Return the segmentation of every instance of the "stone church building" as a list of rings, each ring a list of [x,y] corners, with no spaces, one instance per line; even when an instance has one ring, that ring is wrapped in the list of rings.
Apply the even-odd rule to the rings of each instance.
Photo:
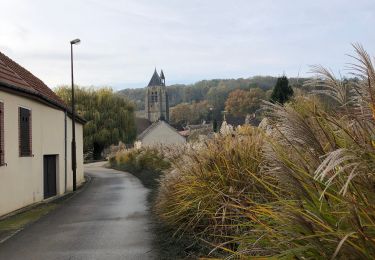
[[[164,121],[169,122],[169,112],[168,95],[166,90],[165,81],[165,77],[162,69],[160,75],[160,77],[155,68],[154,73],[146,89],[145,106],[145,117],[151,122],[155,122],[159,120],[163,120]]]
[[[143,146],[163,146],[178,145],[186,143],[186,139],[177,132],[173,127],[168,124],[169,120],[169,110],[168,95],[165,83],[165,77],[163,71],[159,75],[156,68],[146,89],[145,102],[144,119],[137,118],[136,121],[138,135],[137,140],[134,145],[137,149]],[[145,121],[148,123],[148,127],[144,129]]]

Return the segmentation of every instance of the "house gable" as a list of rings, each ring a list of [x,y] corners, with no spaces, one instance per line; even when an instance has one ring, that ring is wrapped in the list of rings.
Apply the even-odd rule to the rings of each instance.
[[[144,145],[170,145],[181,144],[186,142],[186,139],[182,136],[172,127],[167,123],[161,120],[154,123],[142,133],[142,134],[138,136],[137,140],[141,141],[143,146]]]

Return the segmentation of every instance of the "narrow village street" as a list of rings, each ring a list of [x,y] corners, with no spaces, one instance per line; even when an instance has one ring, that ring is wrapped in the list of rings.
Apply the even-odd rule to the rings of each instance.
[[[26,228],[0,245],[0,259],[27,259],[31,260],[50,259],[152,259],[153,253],[151,249],[152,236],[149,230],[149,221],[146,203],[147,189],[143,187],[139,180],[129,174],[102,167],[103,163],[93,163],[85,166],[85,173],[92,179],[82,191],[67,201],[56,210]]]

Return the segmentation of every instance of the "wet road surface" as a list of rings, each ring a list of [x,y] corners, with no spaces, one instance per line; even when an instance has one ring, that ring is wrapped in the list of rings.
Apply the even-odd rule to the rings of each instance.
[[[102,163],[86,164],[85,171],[92,179],[82,191],[67,201],[57,209],[20,232],[0,245],[0,259],[28,259],[33,260],[56,259],[152,259],[153,253],[151,249],[152,235],[148,228],[149,221],[146,203],[147,189],[132,175],[101,167]]]

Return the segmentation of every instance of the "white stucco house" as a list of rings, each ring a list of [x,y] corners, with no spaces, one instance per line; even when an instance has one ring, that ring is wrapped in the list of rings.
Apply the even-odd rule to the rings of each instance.
[[[70,111],[64,102],[49,88],[41,81],[21,66],[0,52],[0,216],[7,214],[29,205],[64,193],[71,190],[73,181],[72,175],[71,158],[72,124]],[[78,116],[75,127],[76,131],[77,155],[77,186],[84,181],[83,170],[83,128],[84,120]]]
[[[152,124],[138,136],[134,146],[135,148],[146,147],[169,146],[181,145],[186,143],[186,138],[181,135],[171,126],[166,122],[162,120],[158,120]]]

